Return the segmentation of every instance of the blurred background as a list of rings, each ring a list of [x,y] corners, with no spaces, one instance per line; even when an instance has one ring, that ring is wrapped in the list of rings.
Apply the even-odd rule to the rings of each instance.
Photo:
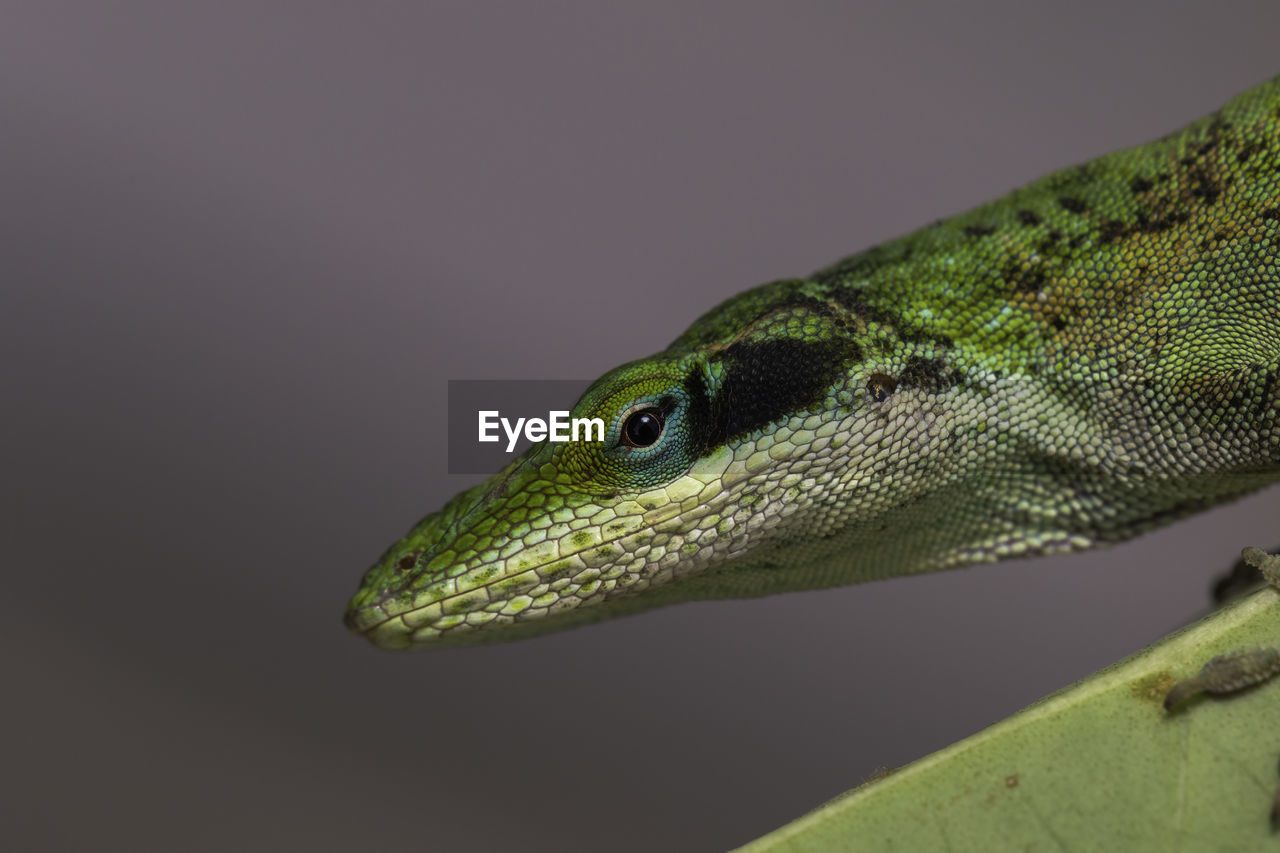
[[[3,449],[0,833],[8,850],[723,850],[771,830],[875,773],[938,749],[1135,650],[1203,612],[1210,580],[1248,544],[1275,545],[1276,494],[1263,495],[1110,551],[768,599],[688,605],[518,644],[409,655],[385,654],[344,632],[339,617],[363,570],[415,521],[477,478],[446,475],[446,380],[483,378],[584,379],[663,347],[709,306],[753,284],[798,274],[986,200],[1048,172],[1176,129],[1276,73],[1277,5],[1102,3],[988,5],[788,3],[9,3],[0,26],[0,444]]]

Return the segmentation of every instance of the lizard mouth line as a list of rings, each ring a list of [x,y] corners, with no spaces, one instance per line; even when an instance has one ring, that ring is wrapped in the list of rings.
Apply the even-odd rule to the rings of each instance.
[[[591,543],[591,545],[523,569],[521,573],[532,571],[536,572],[556,562],[575,556],[591,549],[613,544],[644,531],[659,532],[658,526],[679,518],[686,510],[682,508],[675,512],[651,522],[632,532]],[[344,623],[352,632],[366,636],[387,623],[430,605],[430,603],[413,607],[391,615],[364,627],[359,627],[357,617],[359,613],[375,607],[382,609],[382,602],[377,602],[357,608],[349,608],[344,615]],[[481,585],[467,592],[472,592],[477,589],[487,588],[502,581],[498,579]]]

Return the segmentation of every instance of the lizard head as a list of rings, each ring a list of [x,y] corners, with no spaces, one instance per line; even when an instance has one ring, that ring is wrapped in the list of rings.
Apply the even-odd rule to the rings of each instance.
[[[536,632],[540,622],[554,623],[580,608],[662,582],[658,576],[665,554],[684,545],[688,534],[718,506],[727,455],[707,446],[711,378],[704,358],[690,355],[674,358],[660,356],[621,366],[595,382],[574,407],[570,417],[600,419],[605,425],[603,441],[540,442],[481,485],[460,494],[393,544],[367,573],[346,614],[347,625],[385,648],[451,644]]]
[[[541,442],[478,487],[460,494],[390,547],[366,574],[346,613],[346,625],[386,649],[454,645],[522,637],[680,600],[762,594],[764,587],[739,570],[748,556],[758,561],[764,542],[805,534],[819,540],[850,503],[837,493],[865,488],[878,472],[848,457],[863,446],[855,436],[873,439],[884,434],[885,400],[894,390],[892,378],[867,372],[849,315],[803,292],[801,282],[748,292],[707,315],[663,353],[612,370],[591,386],[570,412],[572,418],[599,418],[605,425],[603,441]],[[705,581],[729,568],[749,582],[741,589]],[[806,518],[803,530],[787,519]]]

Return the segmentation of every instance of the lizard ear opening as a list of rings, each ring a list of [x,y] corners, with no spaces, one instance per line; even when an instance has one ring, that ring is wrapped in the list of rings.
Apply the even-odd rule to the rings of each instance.
[[[897,380],[893,377],[883,373],[877,372],[870,375],[866,383],[866,390],[871,400],[876,403],[883,403],[893,394],[897,387]]]

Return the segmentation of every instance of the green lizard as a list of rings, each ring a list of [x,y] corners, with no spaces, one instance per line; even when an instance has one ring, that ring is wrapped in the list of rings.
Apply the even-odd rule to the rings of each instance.
[[[605,442],[542,443],[418,524],[367,572],[346,613],[347,626],[385,648],[436,647],[522,637],[676,602],[828,587],[1002,559],[1082,550],[1114,543],[1280,480],[1280,88],[1280,77],[1236,98],[1216,113],[1160,140],[1066,169],[977,209],[850,257],[805,279],[779,281],[750,290],[709,311],[664,351],[609,371],[582,396],[571,415],[605,420]],[[1221,690],[1264,679],[1278,668],[1274,651],[1255,650],[1215,661],[1203,675],[1174,689],[1170,703],[1197,689]]]

